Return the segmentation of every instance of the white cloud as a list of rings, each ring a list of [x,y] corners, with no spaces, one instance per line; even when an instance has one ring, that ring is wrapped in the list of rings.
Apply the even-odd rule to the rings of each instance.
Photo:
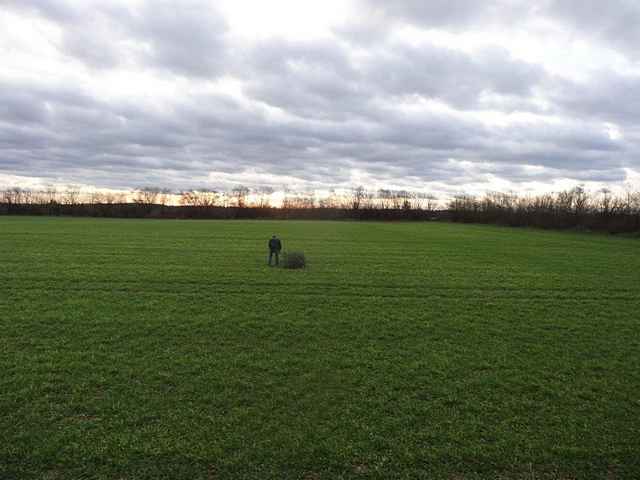
[[[297,0],[272,0],[268,1],[242,0],[220,0],[219,7],[224,13],[231,29],[234,34],[245,39],[256,40],[277,36],[292,39],[305,39],[330,36],[331,29],[345,23],[357,13],[349,2],[342,0],[326,0],[318,2],[305,2]]]

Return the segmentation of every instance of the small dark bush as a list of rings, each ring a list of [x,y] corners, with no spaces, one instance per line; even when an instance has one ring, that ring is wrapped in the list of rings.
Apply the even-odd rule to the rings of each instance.
[[[292,269],[298,269],[305,268],[306,264],[306,260],[305,256],[303,252],[288,252],[284,254],[282,264],[283,268]]]

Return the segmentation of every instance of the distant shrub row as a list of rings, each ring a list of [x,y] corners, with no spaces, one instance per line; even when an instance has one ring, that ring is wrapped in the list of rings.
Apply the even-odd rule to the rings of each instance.
[[[144,187],[131,192],[109,193],[81,193],[77,188],[53,189],[38,191],[18,188],[0,189],[0,214],[25,215],[74,216],[133,218],[212,219],[310,219],[329,220],[348,219],[371,220],[424,220],[440,218],[443,214],[436,211],[437,199],[430,195],[385,189],[369,192],[360,187],[319,199],[308,193],[287,193],[279,208],[271,207],[270,196],[274,191],[267,189],[251,190],[245,187],[238,187],[229,191],[191,190],[174,193],[164,189]]]
[[[446,205],[439,205],[434,196],[414,194],[403,191],[381,190],[369,192],[359,186],[344,195],[317,200],[308,195],[289,195],[279,208],[271,207],[266,198],[245,188],[236,188],[230,192],[190,191],[173,194],[162,189],[144,188],[132,192],[130,198],[125,195],[92,194],[90,198],[82,197],[76,190],[36,192],[17,188],[0,190],[0,214],[11,215],[83,216],[98,217],[193,219],[278,219],[333,220],[347,219],[364,220],[450,220],[456,222],[482,223],[560,229],[584,229],[617,233],[640,232],[640,192],[630,192],[616,196],[606,189],[592,194],[581,187],[553,194],[526,196],[510,193],[489,193],[483,196],[457,195]],[[168,201],[170,196],[179,198],[178,206]],[[253,201],[249,202],[249,193],[253,194]]]
[[[129,203],[121,204],[8,204],[0,204],[0,215],[68,216],[99,217],[128,218],[185,219],[263,219],[286,220],[371,220],[390,221],[397,220],[416,221],[441,220],[447,217],[447,211],[375,209],[364,209],[316,208],[234,207],[202,207],[136,204]]]
[[[452,221],[461,222],[499,224],[513,226],[526,226],[555,229],[582,229],[615,233],[623,233],[640,232],[640,192],[629,192],[621,196],[615,196],[607,189],[591,194],[579,187],[555,194],[547,194],[536,196],[524,196],[511,193],[492,193],[479,197],[467,195],[456,196],[448,205],[448,216]]]

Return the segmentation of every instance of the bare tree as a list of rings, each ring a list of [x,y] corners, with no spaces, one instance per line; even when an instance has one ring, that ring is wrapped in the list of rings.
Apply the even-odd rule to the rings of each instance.
[[[89,203],[93,205],[100,205],[106,203],[105,200],[105,196],[103,192],[98,191],[94,191],[90,193],[89,198]]]
[[[611,214],[614,208],[615,204],[614,199],[610,189],[604,188],[599,191],[599,195],[597,199],[597,208],[600,214],[604,216],[607,216]]]
[[[172,191],[170,189],[164,188],[160,190],[160,192],[158,200],[158,203],[163,206],[167,205],[172,195]]]
[[[391,208],[395,210],[397,210],[401,208],[403,204],[403,199],[400,192],[399,191],[391,190]]]
[[[377,193],[377,207],[382,209],[386,209],[391,208],[391,201],[392,195],[391,190],[383,189],[379,189]]]
[[[36,196],[35,192],[31,189],[29,188],[25,188],[27,189],[22,189],[22,204],[28,205],[36,203],[35,201],[36,197]]]
[[[232,196],[236,206],[240,208],[245,208],[247,205],[247,196],[251,193],[248,187],[240,185],[232,189]]]
[[[628,189],[625,193],[626,204],[627,206],[627,211],[631,214],[636,214],[640,213],[640,190],[635,191]]]
[[[158,204],[160,197],[162,193],[162,189],[155,187],[142,187],[135,190],[133,199],[134,203],[145,205],[151,205]]]
[[[335,190],[330,188],[328,197],[319,199],[318,204],[319,208],[331,209],[340,208],[340,199]]]
[[[5,203],[10,204],[18,205],[24,203],[24,190],[20,187],[10,187],[4,192]]]
[[[256,197],[256,207],[261,208],[270,208],[271,204],[271,196],[274,192],[274,188],[267,186],[263,186],[265,187],[260,187],[254,192]]]
[[[220,201],[220,193],[215,190],[206,189],[181,191],[180,196],[180,205],[203,207],[211,207],[218,206]]]
[[[123,204],[128,202],[128,194],[124,192],[116,192],[118,193],[113,193],[107,194],[107,203],[118,204]]]
[[[75,185],[70,185],[65,188],[62,194],[62,203],[69,205],[76,205],[79,203],[80,195],[80,188]]]
[[[193,190],[186,190],[179,193],[180,197],[179,203],[183,206],[191,206],[195,207],[198,203],[197,198],[197,191]]]
[[[432,194],[425,194],[423,198],[424,202],[422,204],[422,208],[429,212],[433,212],[437,209],[438,203],[438,198]]]
[[[363,207],[363,204],[367,196],[367,192],[363,186],[359,186],[351,189],[350,204],[350,208],[353,210],[358,210]]]
[[[59,203],[58,194],[57,190],[55,186],[47,186],[44,190],[45,201],[50,204]]]
[[[399,199],[401,205],[399,206],[404,210],[412,210],[413,208],[413,198],[414,198],[412,193],[404,190],[402,190],[397,192],[397,195]]]
[[[315,206],[315,197],[314,193],[308,192],[306,193],[296,193],[292,195],[288,195],[283,199],[282,208],[295,209],[313,209]]]

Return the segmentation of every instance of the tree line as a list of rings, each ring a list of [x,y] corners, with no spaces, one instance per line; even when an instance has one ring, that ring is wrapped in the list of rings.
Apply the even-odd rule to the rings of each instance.
[[[450,220],[458,222],[482,223],[557,229],[580,229],[621,233],[640,232],[640,191],[627,190],[624,194],[614,194],[610,189],[602,189],[596,192],[590,192],[580,186],[560,192],[531,196],[519,195],[515,193],[488,193],[482,196],[457,195],[447,205]]]
[[[176,192],[156,187],[144,187],[128,192],[83,192],[78,187],[34,189],[13,187],[0,190],[0,214],[93,216],[98,217],[145,218],[191,218],[214,219],[254,218],[293,219],[338,219],[427,220],[438,214],[438,199],[432,195],[404,190],[382,189],[372,191],[359,187],[339,191],[331,190],[328,195],[319,196],[314,192],[301,192],[286,190],[282,193],[277,205],[273,203],[274,188],[266,187],[253,189],[243,186],[238,186],[228,190],[193,189]]]
[[[445,202],[430,194],[390,189],[369,190],[361,186],[345,190],[333,190],[321,197],[311,192],[284,191],[277,205],[273,205],[274,190],[268,186],[255,189],[239,186],[228,190],[194,189],[177,192],[155,187],[144,187],[128,192],[83,192],[78,187],[33,189],[15,187],[0,189],[0,214],[92,216],[96,217],[232,219],[236,218],[402,220],[448,220],[456,222],[480,223],[560,229],[588,229],[614,233],[640,232],[640,191],[628,189],[624,194],[615,194],[606,188],[593,193],[580,186],[561,192],[527,196],[511,192],[490,192],[479,196],[460,194]]]

